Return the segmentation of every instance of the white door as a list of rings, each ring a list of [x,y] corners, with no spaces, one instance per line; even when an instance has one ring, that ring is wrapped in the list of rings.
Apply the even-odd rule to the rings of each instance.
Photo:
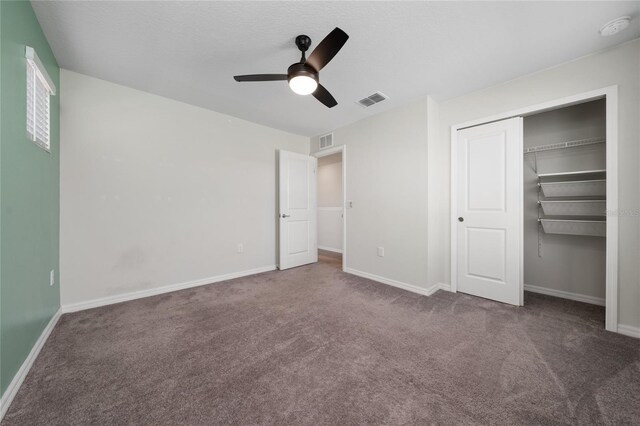
[[[515,305],[522,305],[522,252],[521,243],[522,235],[523,151],[522,118],[518,117],[457,131],[457,213],[455,219],[457,224],[457,291]]]
[[[317,262],[317,214],[316,183],[317,159],[311,156],[279,150],[279,269],[286,269],[310,263]]]

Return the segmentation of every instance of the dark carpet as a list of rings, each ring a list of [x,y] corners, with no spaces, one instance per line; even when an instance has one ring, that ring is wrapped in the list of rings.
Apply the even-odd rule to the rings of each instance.
[[[340,272],[337,259],[323,258],[323,262],[282,272],[272,272],[62,316],[1,425],[172,424],[192,425],[231,424],[282,424],[305,425],[330,424],[640,424],[640,340],[603,331],[604,308],[527,293],[525,307],[517,308],[466,295],[442,292],[426,297]]]

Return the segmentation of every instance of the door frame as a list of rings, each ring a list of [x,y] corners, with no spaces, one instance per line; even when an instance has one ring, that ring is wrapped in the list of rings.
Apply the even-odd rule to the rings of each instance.
[[[606,209],[607,213],[606,230],[606,276],[605,329],[614,332],[618,332],[618,173],[618,84],[512,110],[483,118],[452,125],[450,139],[451,148],[450,225],[450,242],[451,278],[450,291],[457,292],[457,228],[456,223],[457,201],[457,131],[466,128],[519,116],[525,117],[534,114],[604,98],[606,103],[606,159],[607,179],[606,188],[607,192]],[[520,292],[522,300],[524,292],[523,278],[524,260],[523,235],[521,235],[520,248]],[[522,189],[520,197],[522,198],[524,190]],[[523,232],[523,226],[519,232]]]
[[[345,271],[347,263],[347,192],[346,175],[347,177],[346,145],[341,145],[324,149],[313,154],[314,157],[319,158],[339,153],[341,153],[342,161],[342,209],[343,213],[342,252],[342,270]]]

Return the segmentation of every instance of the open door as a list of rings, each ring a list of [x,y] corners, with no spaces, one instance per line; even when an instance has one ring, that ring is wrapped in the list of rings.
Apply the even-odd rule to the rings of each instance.
[[[279,150],[279,269],[286,269],[310,263],[317,262],[317,208],[316,183],[317,159],[311,156]]]
[[[457,218],[457,254],[457,291],[515,305],[522,305],[522,228],[522,194],[523,190],[522,155],[523,150],[522,117],[500,121],[457,131]]]

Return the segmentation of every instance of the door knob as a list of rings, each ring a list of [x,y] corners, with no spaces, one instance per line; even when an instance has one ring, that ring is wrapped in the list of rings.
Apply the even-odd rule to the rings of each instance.
[[[458,221],[461,222],[465,221],[464,220],[464,218],[462,217],[458,217]]]
[[[290,215],[284,214],[282,214],[281,217],[284,218],[290,217]]]

